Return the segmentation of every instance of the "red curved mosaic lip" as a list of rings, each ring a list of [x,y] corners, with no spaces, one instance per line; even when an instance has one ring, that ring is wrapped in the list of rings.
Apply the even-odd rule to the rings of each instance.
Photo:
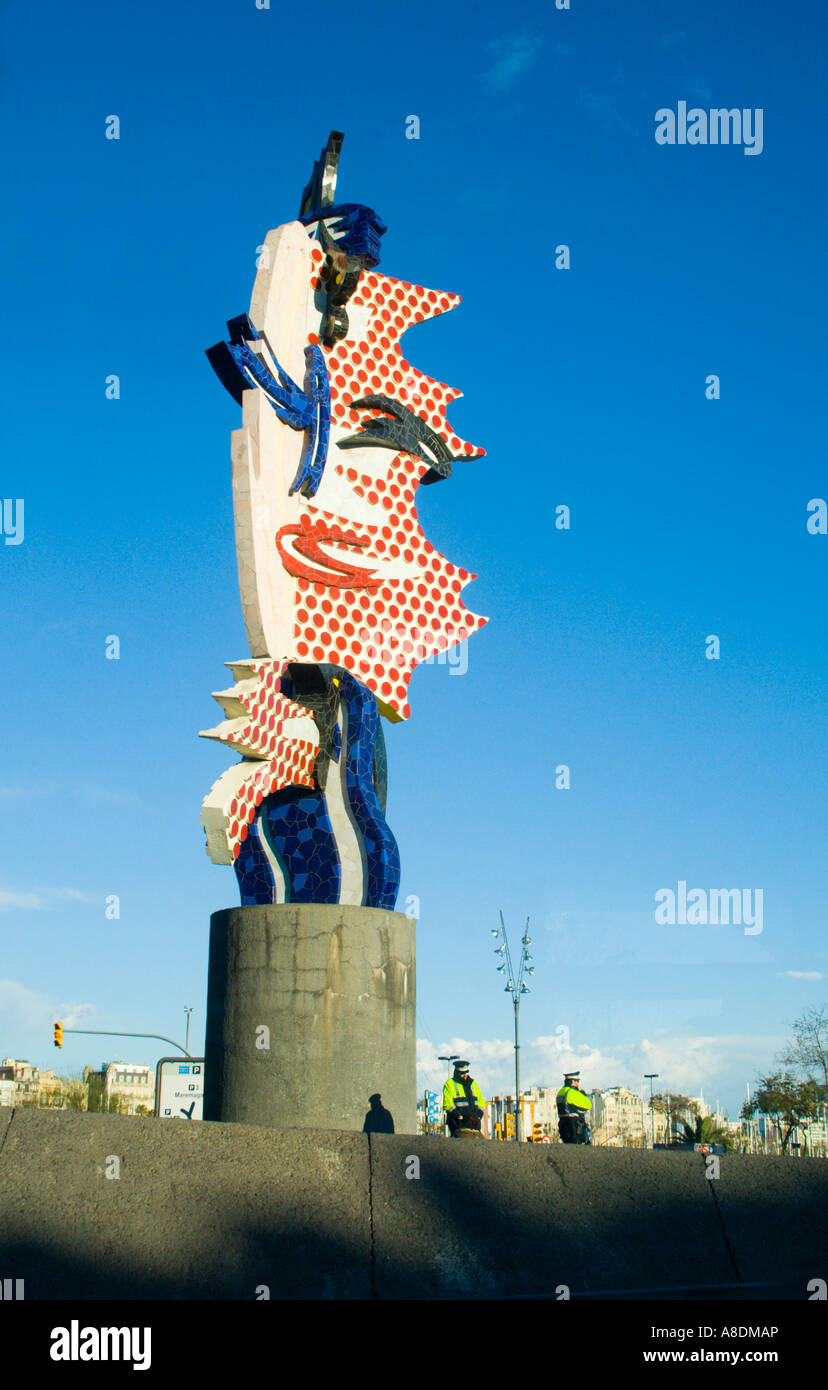
[[[320,520],[313,522],[308,515],[302,515],[299,524],[283,526],[276,536],[276,545],[285,568],[291,575],[330,587],[352,590],[379,588],[383,580],[372,570],[348,563],[348,551],[340,552],[342,558],[338,559],[320,549],[323,543],[367,547],[371,545],[371,539],[358,536],[355,531],[344,531],[341,527],[331,526]],[[298,538],[291,544],[286,544],[286,539],[292,535]]]

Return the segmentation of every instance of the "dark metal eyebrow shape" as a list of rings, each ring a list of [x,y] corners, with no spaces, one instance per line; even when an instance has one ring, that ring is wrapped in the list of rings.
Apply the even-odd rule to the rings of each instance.
[[[409,408],[398,401],[382,395],[368,395],[350,402],[353,408],[379,408],[392,418],[370,417],[357,432],[337,442],[339,448],[378,447],[390,448],[417,456],[429,465],[429,470],[420,481],[423,486],[449,478],[452,473],[452,463],[464,456],[454,456],[443,439]]]

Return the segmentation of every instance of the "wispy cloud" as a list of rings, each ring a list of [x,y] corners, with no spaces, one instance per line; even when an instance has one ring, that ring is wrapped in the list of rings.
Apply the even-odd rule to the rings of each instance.
[[[608,132],[615,132],[620,130],[632,135],[638,135],[636,128],[619,110],[614,98],[606,93],[583,89],[579,95],[579,101],[584,110],[591,116]]]
[[[816,981],[823,979],[823,973],[818,971],[802,971],[788,970],[781,972],[777,972],[777,978],[784,978]]]
[[[540,36],[526,34],[512,34],[491,41],[485,46],[494,59],[493,64],[485,75],[490,84],[499,90],[504,91],[512,87],[537,60],[544,41]]]
[[[16,910],[41,911],[48,910],[50,903],[38,894],[29,892],[12,892],[0,890],[0,912]]]
[[[10,1039],[16,1034],[42,1029],[50,1029],[53,1021],[59,1018],[66,1027],[73,1027],[89,1015],[97,1012],[92,1004],[69,1001],[56,1001],[14,980],[0,978],[0,1022],[4,1034]]]
[[[63,887],[59,888],[51,888],[43,889],[42,891],[55,897],[62,900],[89,902],[95,902],[99,900],[99,896],[88,892],[70,887]]]
[[[76,901],[89,903],[99,900],[96,895],[72,887],[45,888],[24,891],[0,890],[0,912],[17,910],[30,911],[50,911],[58,901]]]
[[[65,1028],[73,1028],[83,1021],[89,1021],[89,1016],[97,1013],[95,1006],[90,1003],[59,1003],[56,1008]]]

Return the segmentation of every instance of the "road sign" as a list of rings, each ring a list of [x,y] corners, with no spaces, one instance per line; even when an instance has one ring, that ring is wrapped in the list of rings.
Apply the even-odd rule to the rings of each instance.
[[[553,1142],[551,1136],[547,1135],[542,1135],[539,1142],[543,1144],[550,1144]]]
[[[159,1059],[156,1074],[155,1113],[157,1117],[201,1120],[203,1116],[204,1070],[204,1058],[186,1058],[176,1057]]]

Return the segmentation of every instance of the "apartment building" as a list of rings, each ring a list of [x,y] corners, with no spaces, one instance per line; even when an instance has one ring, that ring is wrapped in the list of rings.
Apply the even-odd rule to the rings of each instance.
[[[645,1105],[641,1095],[624,1087],[618,1086],[601,1091],[595,1090],[591,1092],[592,1110],[588,1117],[593,1145],[609,1147],[646,1147],[651,1141],[651,1121],[649,1105]],[[660,1123],[662,1129],[656,1128],[656,1142],[660,1142],[659,1133],[663,1131],[665,1116],[654,1115],[654,1119]]]
[[[110,1095],[119,1094],[126,1103],[125,1113],[136,1114],[140,1106],[152,1115],[155,1104],[155,1070],[148,1065],[118,1061],[104,1063],[98,1071],[88,1066],[84,1070],[84,1081],[88,1082],[92,1076],[100,1086],[102,1095],[108,1103]]]
[[[12,1105],[20,1105],[24,1100],[36,1104],[39,1093],[39,1070],[26,1059],[4,1058],[0,1064],[0,1074],[5,1080],[12,1079],[14,1087]]]

